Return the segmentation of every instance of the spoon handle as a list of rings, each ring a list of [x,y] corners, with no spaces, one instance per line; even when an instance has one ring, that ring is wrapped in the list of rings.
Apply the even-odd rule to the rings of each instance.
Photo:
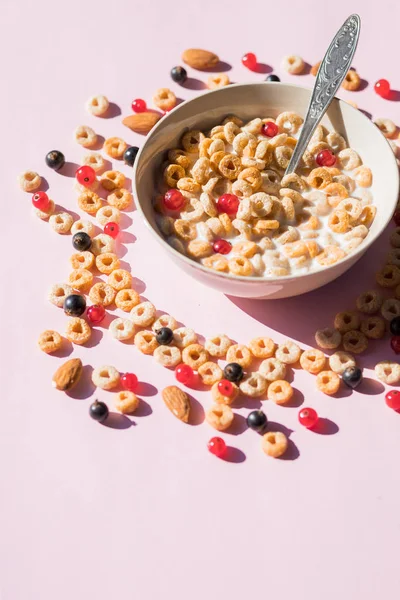
[[[317,75],[306,117],[297,144],[285,173],[287,175],[295,171],[301,158],[305,151],[315,129],[323,116],[350,68],[357,46],[360,30],[360,17],[356,14],[352,14],[343,24],[332,41],[320,65]]]

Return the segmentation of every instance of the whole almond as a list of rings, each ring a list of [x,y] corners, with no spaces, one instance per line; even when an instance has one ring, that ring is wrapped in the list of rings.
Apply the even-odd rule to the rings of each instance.
[[[165,403],[168,408],[177,418],[186,423],[188,423],[190,411],[190,402],[189,398],[186,393],[176,386],[167,386],[162,392],[162,396]]]
[[[154,112],[143,112],[127,116],[123,119],[122,123],[133,131],[140,134],[145,135],[151,130],[161,117],[161,114]]]
[[[182,60],[189,66],[198,70],[205,70],[215,66],[219,63],[219,57],[215,54],[211,52],[205,50],[199,49],[189,49],[184,51],[182,55]]]
[[[52,384],[57,390],[64,391],[70,390],[79,380],[81,376],[83,367],[80,359],[76,358],[75,359],[71,359],[62,364],[53,375]]]

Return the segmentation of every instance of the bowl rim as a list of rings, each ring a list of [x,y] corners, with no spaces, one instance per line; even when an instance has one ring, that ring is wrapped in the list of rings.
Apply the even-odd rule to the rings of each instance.
[[[233,282],[246,282],[250,284],[276,284],[280,282],[304,279],[310,278],[320,273],[326,273],[339,265],[344,265],[348,262],[356,262],[377,239],[386,228],[392,217],[399,193],[400,181],[400,175],[395,155],[387,139],[381,134],[386,141],[388,150],[388,158],[394,168],[397,192],[393,204],[393,209],[388,214],[381,226],[374,235],[368,235],[356,250],[338,262],[320,269],[295,275],[291,274],[278,277],[248,276],[240,276],[229,273],[215,271],[179,252],[167,243],[165,239],[155,230],[147,218],[143,209],[139,198],[137,182],[137,172],[142,157],[150,140],[157,134],[158,130],[165,126],[171,118],[172,114],[178,112],[192,102],[200,100],[203,96],[224,93],[233,88],[260,86],[276,86],[293,88],[308,92],[311,98],[312,88],[291,83],[262,81],[250,83],[237,83],[205,92],[181,103],[176,106],[159,120],[146,137],[144,142],[137,155],[134,166],[132,178],[136,206],[147,227],[162,246],[179,260],[186,262],[188,266],[201,271],[210,276]],[[335,96],[332,102],[337,102],[341,105],[345,105],[351,112],[358,113],[366,122],[368,127],[372,126],[376,127],[372,120],[361,111],[345,101]]]

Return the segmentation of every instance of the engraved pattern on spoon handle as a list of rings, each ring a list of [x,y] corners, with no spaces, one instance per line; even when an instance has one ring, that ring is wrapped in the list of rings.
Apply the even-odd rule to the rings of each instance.
[[[315,129],[323,116],[350,68],[357,46],[360,30],[360,18],[357,14],[353,14],[346,20],[333,39],[320,65],[303,127],[291,159],[285,173],[287,175],[295,171],[301,158],[305,151]]]

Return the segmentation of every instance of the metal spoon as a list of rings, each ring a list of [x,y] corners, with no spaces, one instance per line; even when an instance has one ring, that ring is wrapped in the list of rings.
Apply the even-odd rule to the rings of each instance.
[[[332,41],[320,65],[307,113],[297,144],[285,173],[287,175],[295,171],[319,122],[325,113],[350,68],[356,50],[360,32],[361,21],[359,15],[353,13],[343,24]]]

